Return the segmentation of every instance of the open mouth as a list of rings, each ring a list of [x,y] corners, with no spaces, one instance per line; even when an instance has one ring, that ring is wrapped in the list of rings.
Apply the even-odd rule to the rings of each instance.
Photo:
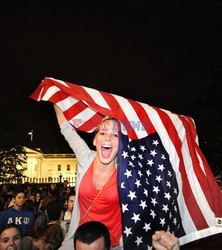
[[[112,150],[112,146],[110,145],[103,144],[101,147],[102,151],[101,149],[102,153],[102,155],[104,158],[108,158],[111,154]]]

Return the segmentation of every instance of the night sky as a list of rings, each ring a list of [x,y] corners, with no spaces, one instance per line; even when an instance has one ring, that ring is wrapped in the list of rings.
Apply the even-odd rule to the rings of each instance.
[[[209,6],[201,1],[108,1],[66,1],[42,1],[7,1],[0,7],[0,46],[1,50],[0,67],[1,96],[8,102],[8,107],[22,118],[22,128],[28,132],[33,129],[34,135],[32,146],[40,148],[45,152],[70,152],[68,145],[60,134],[52,105],[46,102],[37,102],[28,98],[44,78],[48,76],[105,91],[182,114],[190,116],[190,107],[195,104],[198,94],[197,88],[193,89],[194,82],[185,82],[171,83],[169,79],[169,69],[171,53],[178,41],[200,29],[204,21],[204,14]]]

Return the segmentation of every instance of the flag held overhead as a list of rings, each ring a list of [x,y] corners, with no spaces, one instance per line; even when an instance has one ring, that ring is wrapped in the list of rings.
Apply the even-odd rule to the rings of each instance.
[[[191,117],[181,115],[143,103],[112,94],[71,83],[46,77],[30,97],[38,101],[44,100],[57,104],[62,110],[66,118],[74,127],[86,132],[93,132],[104,116],[110,116],[120,121],[122,136],[118,154],[118,184],[123,217],[123,231],[124,249],[128,249],[134,244],[135,249],[145,249],[150,243],[147,239],[153,230],[160,229],[164,230],[168,229],[178,237],[181,245],[214,234],[222,232],[221,222],[222,218],[222,193],[198,144],[198,138],[194,122]]]

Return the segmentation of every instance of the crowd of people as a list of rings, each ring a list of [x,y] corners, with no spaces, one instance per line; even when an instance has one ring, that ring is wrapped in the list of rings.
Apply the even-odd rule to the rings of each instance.
[[[40,185],[36,186],[29,183],[21,185],[0,185],[0,249],[3,250],[15,249],[20,250],[20,249],[27,250],[37,249],[42,250],[58,249],[61,245],[68,231],[75,198],[75,192],[74,188],[69,187],[66,180],[62,185],[53,183],[45,185]]]

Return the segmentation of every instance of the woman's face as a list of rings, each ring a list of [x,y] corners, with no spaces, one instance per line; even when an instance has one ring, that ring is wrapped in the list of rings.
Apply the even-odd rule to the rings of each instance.
[[[114,162],[115,158],[117,154],[119,141],[118,134],[118,125],[116,121],[114,120],[106,120],[101,124],[93,142],[94,146],[96,146],[97,153],[97,157],[101,163],[107,165]]]
[[[22,238],[20,233],[17,228],[13,227],[11,228],[6,229],[1,233],[0,238],[0,250],[21,250],[22,248],[21,249],[22,242]]]

